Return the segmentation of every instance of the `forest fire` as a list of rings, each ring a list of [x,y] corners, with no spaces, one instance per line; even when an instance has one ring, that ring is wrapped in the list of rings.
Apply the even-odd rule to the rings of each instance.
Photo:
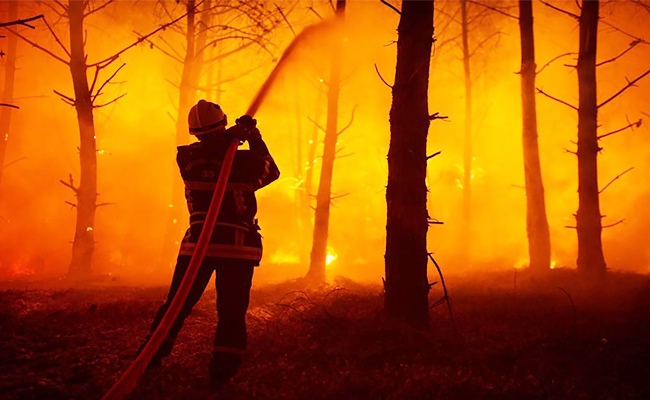
[[[114,399],[242,398],[647,399],[650,368],[650,245],[650,184],[649,108],[650,88],[650,2],[413,0],[367,1],[112,0],[0,1],[0,196],[0,397],[11,399],[47,398]]]

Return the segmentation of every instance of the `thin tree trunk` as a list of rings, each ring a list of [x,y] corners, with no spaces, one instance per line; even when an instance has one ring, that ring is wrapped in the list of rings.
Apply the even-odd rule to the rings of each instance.
[[[472,227],[471,212],[472,158],[472,84],[470,64],[470,57],[468,29],[467,0],[461,0],[461,17],[462,39],[463,62],[465,91],[465,112],[463,164],[463,178],[462,189],[463,193],[462,204],[461,247],[461,255],[463,265],[469,263],[471,255],[471,237]]]
[[[602,227],[599,200],[597,158],[599,150],[597,135],[597,92],[596,69],[597,33],[599,13],[599,0],[591,0],[582,2],[582,8],[580,16],[580,33],[579,54],[577,66],[579,89],[578,147],[577,152],[578,159],[579,197],[579,207],[577,213],[578,254],[577,265],[579,271],[592,274],[606,273],[606,265],[603,254],[601,238]]]
[[[331,70],[328,86],[328,110],[321,170],[316,206],[312,248],[310,256],[310,266],[306,278],[313,283],[321,283],[326,281],[326,268],[327,248],[331,199],[331,188],[338,133],[338,102],[340,87],[341,49],[338,44],[333,50]],[[346,4],[346,0],[337,0],[336,17],[342,29]]]
[[[550,268],[551,258],[550,235],[545,206],[544,188],[543,184],[539,154],[536,109],[535,87],[536,71],[533,24],[532,0],[519,0],[519,16],[521,47],[521,88],[522,98],[523,128],[522,132],[523,140],[524,168],[527,206],[526,222],[529,252],[529,265],[532,271],[544,271]]]
[[[398,30],[397,61],[390,118],[391,139],[388,155],[387,214],[387,229],[385,263],[385,311],[389,316],[404,320],[415,326],[427,326],[429,322],[426,234],[428,228],[426,202],[427,194],[426,183],[426,144],[429,125],[428,104],[427,96],[433,31],[433,1],[403,1]]]
[[[16,66],[17,36],[8,34],[5,67],[4,86],[4,90],[1,101],[5,104],[13,104]],[[0,185],[1,183],[5,162],[6,150],[9,138],[10,124],[11,121],[12,107],[0,107]],[[18,19],[17,13],[18,1],[12,1],[8,3],[8,20],[13,21]]]
[[[176,146],[187,144],[190,138],[187,121],[187,117],[195,99],[195,90],[198,85],[192,83],[197,81],[194,69],[195,47],[195,28],[196,5],[194,0],[189,0],[187,4],[187,12],[186,51],[179,88],[179,103],[176,121],[176,134],[175,138]],[[184,185],[178,173],[174,171],[173,178],[171,200],[169,207],[169,213],[165,237],[163,243],[163,249],[161,253],[161,263],[172,265],[179,242],[185,229],[185,225],[181,220],[185,214]]]
[[[70,67],[73,83],[76,109],[80,135],[80,181],[77,193],[77,214],[71,260],[69,270],[70,275],[88,275],[91,271],[91,261],[94,250],[94,234],[97,191],[97,165],[96,138],[93,113],[93,107],[86,72],[87,68],[84,44],[84,14],[85,2],[70,0],[68,4],[68,12],[70,27],[70,52],[71,56]]]

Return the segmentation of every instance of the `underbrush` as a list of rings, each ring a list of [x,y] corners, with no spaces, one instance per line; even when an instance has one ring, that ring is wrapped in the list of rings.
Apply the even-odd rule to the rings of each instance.
[[[447,279],[454,314],[453,322],[444,304],[431,310],[431,329],[422,332],[383,317],[381,287],[360,285],[343,280],[332,286],[306,291],[298,281],[253,289],[249,317],[249,349],[242,372],[216,394],[209,390],[207,371],[215,322],[214,291],[208,291],[188,319],[173,352],[160,369],[145,374],[131,399],[221,398],[226,399],[528,399],[647,399],[650,395],[647,379],[650,375],[648,278],[644,276],[610,274],[607,281],[585,283],[572,272],[558,271],[543,279],[512,272],[474,277],[451,277]],[[82,289],[7,290],[0,292],[0,399],[99,399],[129,365],[167,288],[101,287]],[[430,293],[432,305],[442,294],[437,284]]]

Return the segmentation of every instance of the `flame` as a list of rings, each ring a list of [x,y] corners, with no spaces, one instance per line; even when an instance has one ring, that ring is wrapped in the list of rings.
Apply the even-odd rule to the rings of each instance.
[[[275,264],[295,264],[299,263],[299,255],[295,252],[279,249],[273,253],[270,258],[270,263]]]
[[[556,267],[556,260],[552,260],[550,265],[550,269],[555,269]]]
[[[86,228],[87,233],[88,232],[93,231],[93,227],[89,226]]]
[[[328,246],[327,250],[326,261],[326,266],[330,266],[338,257],[338,255],[334,249],[332,247]]]

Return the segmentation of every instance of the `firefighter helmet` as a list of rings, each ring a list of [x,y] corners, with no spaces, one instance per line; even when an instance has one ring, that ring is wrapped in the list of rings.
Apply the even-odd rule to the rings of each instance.
[[[188,117],[189,132],[193,135],[200,136],[208,133],[223,132],[227,123],[227,117],[218,104],[199,99],[199,102],[191,108]]]

